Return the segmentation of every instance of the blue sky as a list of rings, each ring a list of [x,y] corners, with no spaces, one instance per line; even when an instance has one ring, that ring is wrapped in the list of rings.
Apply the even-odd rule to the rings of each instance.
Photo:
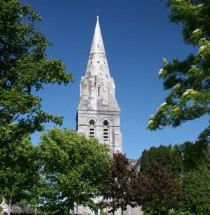
[[[88,58],[96,22],[97,9],[99,9],[100,23],[103,38],[111,75],[114,79],[116,87],[116,97],[121,110],[121,129],[123,140],[123,152],[126,153],[127,157],[136,159],[140,157],[143,150],[155,146],[182,143],[187,140],[194,141],[202,130],[208,125],[208,117],[203,117],[193,121],[188,122],[177,128],[168,127],[162,130],[154,131],[150,131],[146,129],[148,119],[150,114],[155,113],[159,105],[163,103],[167,92],[163,90],[162,81],[158,77],[158,72],[162,65],[162,58],[164,57],[169,61],[176,57],[181,60],[191,53],[197,52],[199,48],[194,48],[185,44],[182,39],[181,26],[169,23],[168,16],[168,8],[165,7],[165,2],[158,0],[151,0],[147,1],[139,0],[62,0],[58,1],[46,0],[22,0],[21,3],[29,3],[35,11],[41,14],[44,20],[36,25],[37,28],[42,30],[49,40],[54,41],[54,46],[47,48],[47,54],[48,58],[53,58],[62,59],[67,67],[66,72],[72,72],[75,81],[66,86],[52,85],[46,85],[44,89],[38,93],[42,100],[42,104],[44,111],[64,117],[63,127],[76,129],[76,113],[79,102],[79,85],[81,77],[85,75]],[[32,142],[36,145],[39,141],[39,133],[32,134]],[[53,126],[53,124],[46,124],[47,129]]]

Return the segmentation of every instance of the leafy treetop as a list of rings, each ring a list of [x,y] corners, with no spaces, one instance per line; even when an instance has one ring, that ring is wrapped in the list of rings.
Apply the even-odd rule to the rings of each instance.
[[[127,206],[128,205],[132,206],[136,206],[137,204],[135,197],[136,188],[140,186],[141,186],[138,182],[138,172],[133,168],[129,168],[129,161],[124,154],[118,152],[113,154],[113,161],[112,166],[106,178],[105,182],[101,188],[101,192],[103,197],[102,204],[107,207],[111,208],[109,212],[113,212],[113,215],[117,209],[121,207],[122,215],[124,210],[126,210]]]
[[[210,126],[204,130],[199,136],[197,141],[195,141],[194,145],[193,143],[188,141],[183,144],[180,146],[183,156],[183,163],[185,171],[190,171],[196,169],[197,169],[201,166],[206,166],[209,164],[210,160],[210,149],[209,145],[210,131]]]
[[[30,8],[28,4],[23,5],[17,0],[1,0],[0,3],[0,93],[0,126],[4,126],[13,122],[18,124],[17,130],[21,133],[32,133],[36,130],[41,131],[43,128],[43,123],[51,121],[60,124],[62,123],[62,118],[54,116],[43,111],[41,107],[41,98],[34,95],[34,89],[37,91],[43,89],[44,84],[53,83],[66,84],[73,80],[71,73],[65,73],[65,66],[61,60],[51,59],[47,59],[46,52],[46,47],[53,44],[48,41],[43,33],[35,28],[34,23],[42,20],[41,16]]]
[[[175,57],[172,62],[169,62],[165,59],[163,59],[163,67],[159,72],[159,77],[164,80],[163,84],[165,90],[170,90],[169,95],[165,98],[165,102],[159,107],[155,115],[150,115],[150,119],[148,122],[148,129],[153,130],[160,129],[168,125],[175,127],[179,126],[182,123],[189,120],[193,120],[202,116],[210,113],[209,105],[210,97],[209,93],[210,85],[209,81],[210,69],[210,28],[209,24],[210,16],[210,0],[168,0],[168,5],[170,8],[170,22],[183,23],[183,35],[185,43],[200,47],[196,55],[190,54],[185,61],[180,61]]]
[[[160,145],[159,147],[152,147],[148,150],[144,150],[140,159],[141,167],[141,172],[146,173],[148,168],[147,168],[149,163],[151,166],[153,163],[158,162],[172,172],[175,177],[178,177],[183,170],[183,162],[182,151],[180,148],[180,146],[176,145],[174,147],[168,146],[164,146]]]
[[[110,151],[108,146],[104,144],[100,144],[95,138],[88,139],[85,135],[78,135],[75,131],[66,129],[62,130],[58,128],[54,127],[41,136],[41,142],[38,147],[38,153],[41,161],[44,178],[45,178],[48,185],[46,188],[44,208],[51,213],[57,210],[61,213],[64,208],[73,209],[75,203],[87,205],[88,204],[92,204],[92,198],[98,195],[100,185],[105,181],[107,173],[110,169],[111,163]]]
[[[159,212],[154,214],[161,214],[161,210],[164,208],[168,209],[175,208],[177,205],[182,194],[181,188],[177,182],[177,181],[173,179],[172,174],[173,173],[169,171],[159,163],[157,162],[152,163],[154,164],[148,164],[146,173],[140,173],[140,183],[139,190],[137,193],[137,198],[139,202],[143,206],[143,210],[147,208],[148,207],[151,209],[159,211]]]

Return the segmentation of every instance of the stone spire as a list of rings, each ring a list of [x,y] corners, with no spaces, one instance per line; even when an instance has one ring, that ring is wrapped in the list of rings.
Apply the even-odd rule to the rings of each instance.
[[[99,16],[97,16],[96,27],[95,25],[95,30],[92,43],[90,52],[89,57],[86,73],[86,76],[100,76],[105,75],[108,77],[110,77],[109,69],[107,60],[104,46],[102,36],[100,27],[99,22]],[[103,72],[103,74],[99,74]]]
[[[97,20],[95,30],[93,39],[91,48],[90,55],[97,54],[101,54],[106,55],[105,52],[103,41],[100,28],[99,21],[99,16],[97,16]]]
[[[115,95],[115,86],[113,78],[110,75],[109,69],[99,23],[99,17],[97,17],[96,25],[91,48],[88,61],[87,67],[85,75],[81,78],[80,87],[80,101],[79,106],[77,112],[77,131],[81,133],[98,138],[101,143],[105,142],[105,143],[109,145],[113,152],[122,151],[122,142],[120,128],[120,109],[116,100]]]
[[[113,78],[110,77],[110,74],[104,46],[101,32],[99,22],[99,18],[97,15],[97,20],[94,34],[91,48],[88,61],[85,77],[82,77],[80,87],[80,103],[79,108],[86,106],[88,109],[95,110],[101,109],[106,110],[111,110],[115,109],[120,111],[119,107],[115,98],[115,86]]]

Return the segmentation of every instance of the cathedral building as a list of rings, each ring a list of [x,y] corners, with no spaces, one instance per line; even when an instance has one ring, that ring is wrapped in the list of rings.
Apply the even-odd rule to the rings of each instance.
[[[120,109],[116,100],[115,95],[115,86],[113,78],[110,75],[109,69],[99,23],[99,18],[97,15],[97,20],[88,62],[85,76],[81,77],[80,90],[80,100],[76,118],[77,128],[77,133],[83,133],[87,136],[91,136],[97,138],[100,143],[105,143],[111,148],[112,152],[122,152],[122,137],[120,129]]]

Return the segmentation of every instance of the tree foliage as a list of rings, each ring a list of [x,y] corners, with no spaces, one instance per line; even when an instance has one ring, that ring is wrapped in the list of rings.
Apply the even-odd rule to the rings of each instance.
[[[193,143],[188,141],[181,145],[181,147],[183,155],[183,165],[186,172],[187,170],[187,172],[197,168],[203,165],[205,166],[205,165],[209,164],[210,160],[210,150],[209,146],[210,134],[210,126],[202,132],[199,137],[198,140]]]
[[[157,214],[161,214],[161,212],[164,208],[168,210],[176,207],[179,200],[182,194],[181,188],[178,183],[177,180],[173,179],[172,174],[173,173],[167,170],[167,169],[157,162],[152,163],[154,164],[149,164],[147,168],[147,173],[141,173],[140,176],[140,183],[139,190],[136,197],[141,205],[143,206],[143,209],[148,208],[152,209],[153,213],[157,212]]]
[[[42,162],[42,171],[48,185],[48,187],[46,188],[44,209],[50,213],[54,213],[58,210],[61,214],[64,208],[73,209],[75,203],[80,204],[87,205],[92,203],[92,198],[99,195],[99,187],[105,179],[111,164],[111,158],[109,154],[109,149],[105,144],[101,144],[95,139],[89,139],[83,135],[79,135],[75,131],[66,129],[62,130],[55,127],[49,130],[41,136],[41,142],[39,145],[39,157]]]
[[[41,131],[43,128],[43,123],[52,121],[61,125],[62,119],[59,117],[54,116],[43,111],[41,107],[41,97],[36,96],[34,92],[43,89],[44,85],[50,83],[66,84],[72,79],[72,73],[66,74],[65,71],[65,66],[61,60],[51,59],[47,59],[46,52],[46,47],[52,44],[48,41],[43,33],[35,28],[34,23],[42,19],[40,15],[31,9],[31,7],[27,4],[23,5],[17,0],[1,0],[0,3],[0,93],[0,126],[2,127],[14,122],[18,124],[14,131],[16,138],[21,134],[28,133],[32,133],[36,130]]]
[[[180,61],[175,57],[172,62],[167,62],[167,60],[163,58],[163,67],[159,72],[159,77],[163,79],[164,89],[170,91],[169,95],[165,98],[165,102],[159,107],[155,115],[151,115],[148,124],[148,128],[151,130],[159,129],[169,125],[176,127],[182,123],[189,120],[193,120],[209,113],[209,104],[210,98],[209,93],[210,85],[209,81],[210,69],[210,29],[209,25],[210,15],[210,4],[209,0],[168,0],[168,5],[170,9],[170,21],[176,23],[183,23],[183,36],[186,43],[200,48],[199,49],[196,55],[190,54],[184,61]]]
[[[193,170],[188,173],[187,174],[184,178],[183,183],[182,185],[184,194],[183,197],[179,203],[179,210],[182,211],[187,211],[191,213],[193,215],[198,215],[196,214],[202,215],[206,215],[210,214],[210,200],[209,196],[210,190],[210,166],[208,165],[206,166],[200,166],[197,170]]]
[[[102,203],[107,207],[111,208],[110,211],[114,214],[117,209],[121,208],[123,215],[123,210],[126,210],[127,206],[127,205],[134,206],[136,205],[135,194],[135,188],[139,186],[137,178],[138,174],[135,170],[134,168],[127,168],[129,167],[129,163],[127,158],[126,158],[124,154],[120,153],[114,153],[113,156],[113,162],[112,167],[109,172],[106,181],[103,185],[101,189],[103,197],[103,199]]]
[[[147,166],[158,162],[165,167],[173,172],[173,176],[176,176],[179,180],[183,189],[183,197],[178,204],[176,211],[171,211],[175,214],[180,215],[205,214],[209,214],[207,197],[209,182],[209,178],[205,178],[207,173],[209,173],[209,166],[210,154],[209,145],[210,129],[209,127],[203,131],[198,138],[194,143],[188,141],[180,145],[176,145],[172,148],[171,146],[161,146],[157,148],[153,147],[147,151],[143,151],[141,158],[141,168],[140,183],[139,181],[141,191],[138,191],[139,195],[137,197],[139,200],[139,204],[142,204],[145,214],[159,214],[159,212],[162,214],[168,214],[168,208],[164,206],[163,207],[160,212],[156,206],[152,207],[146,203],[152,201],[152,195],[156,192],[155,190],[149,191],[149,188],[155,187],[155,183],[152,182],[148,177],[151,173],[151,169],[148,169]],[[197,183],[201,183],[203,185],[200,185],[195,189]],[[202,207],[202,202],[204,204]],[[194,181],[199,180],[196,182]]]
[[[183,168],[183,164],[182,151],[178,145],[173,146],[175,147],[167,146],[162,146],[162,145],[158,147],[152,147],[148,150],[144,150],[140,159],[141,167],[141,172],[147,172],[148,167],[147,169],[148,164],[152,164],[156,162],[160,163],[161,164],[169,170],[172,171],[174,176],[177,176],[182,172]]]
[[[175,147],[167,146],[152,147],[148,150],[144,150],[140,159],[141,167],[141,172],[146,172],[147,168],[147,164],[151,164],[155,162],[156,161],[160,163],[165,167],[166,167],[171,171],[173,172],[174,176],[179,176],[183,171],[188,172],[192,170],[193,169],[197,169],[199,166],[208,164],[210,160],[210,151],[209,147],[210,131],[210,127],[207,127],[199,136],[197,140],[193,143],[193,142],[186,141],[185,143],[178,145],[173,146]]]
[[[4,126],[5,132],[3,137],[0,133],[0,140],[5,140],[0,142],[0,196],[3,196],[8,202],[9,207],[11,208],[11,205],[17,202],[26,201],[28,204],[33,196],[31,194],[35,188],[39,185],[40,176],[38,170],[38,166],[36,154],[36,148],[31,144],[30,139],[28,135],[24,135],[20,141],[20,139],[14,140],[13,137],[11,139],[11,133],[13,132],[13,128],[18,125],[12,124],[5,128]]]

